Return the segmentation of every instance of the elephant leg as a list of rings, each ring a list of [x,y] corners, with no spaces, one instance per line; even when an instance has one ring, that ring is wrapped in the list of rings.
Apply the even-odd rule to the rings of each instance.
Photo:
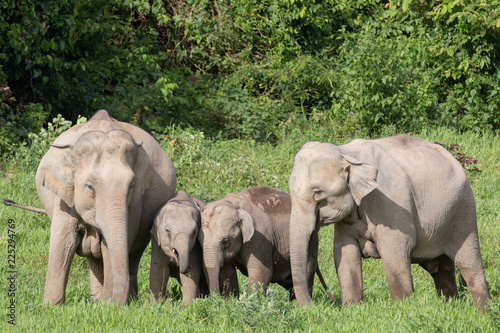
[[[395,256],[391,256],[385,259],[382,253],[382,258],[385,272],[388,283],[391,296],[392,300],[401,300],[410,296],[414,289],[413,284],[411,273],[411,263],[408,257]]]
[[[152,298],[157,301],[161,298],[165,298],[167,285],[170,274],[170,268],[168,264],[168,258],[163,251],[154,238],[153,237],[151,241],[152,247],[151,259],[150,274],[150,293]]]
[[[226,297],[231,294],[235,297],[239,298],[239,285],[237,276],[236,267],[229,265],[223,265],[220,271],[220,278],[219,282],[221,291],[223,296]]]
[[[138,295],[138,281],[137,279],[140,261],[140,260],[147,245],[142,248],[134,253],[129,255],[129,268],[130,282],[130,286],[129,295],[135,299]]]
[[[260,259],[251,254],[248,259],[246,267],[248,274],[248,282],[250,287],[256,288],[266,292],[267,288],[270,283],[272,277],[273,271],[273,263],[271,258]],[[271,256],[272,250],[270,250],[266,252]]]
[[[410,296],[414,289],[411,274],[411,269],[410,264],[404,261],[397,263],[384,263],[384,268],[389,287],[391,297],[394,301],[401,300]]]
[[[414,243],[410,235],[400,230],[383,230],[378,232],[376,246],[382,260],[391,296],[394,301],[401,300],[410,296],[414,290],[411,272],[411,262],[410,255],[411,251],[414,247]]]
[[[485,312],[485,303],[491,298],[485,276],[480,251],[479,244],[477,237],[469,237],[465,243],[459,249],[455,257],[455,263],[457,266],[471,293],[474,303],[480,312]],[[473,238],[476,240],[471,240]]]
[[[427,264],[421,264],[421,266],[429,272],[433,279],[435,284],[436,289],[439,295],[443,295],[447,299],[457,297],[458,293],[455,276],[455,267],[453,262],[448,256],[444,255]]]
[[[335,224],[334,243],[334,257],[337,274],[339,281],[343,302],[345,306],[362,302],[363,298],[363,290],[362,269],[361,254],[357,240],[345,233]]]
[[[103,261],[100,259],[91,256],[86,258],[90,271],[90,286],[92,299],[97,300],[101,300],[102,296],[104,280],[104,270]]]
[[[44,303],[49,304],[61,304],[65,302],[65,291],[71,264],[75,254],[79,239],[76,231],[77,219],[73,217],[69,214],[58,209],[54,209],[52,217],[50,240],[49,258],[46,279],[44,299]],[[60,200],[56,200],[58,204]]]

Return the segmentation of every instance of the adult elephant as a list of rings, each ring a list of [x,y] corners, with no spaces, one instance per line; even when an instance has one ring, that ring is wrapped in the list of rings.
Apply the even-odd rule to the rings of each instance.
[[[421,139],[403,135],[373,140],[355,140],[339,147],[330,143],[310,142],[305,144],[297,154],[289,180],[292,202],[290,234],[290,250],[292,274],[296,296],[300,304],[307,304],[312,299],[307,291],[307,272],[303,268],[307,260],[310,236],[322,226],[335,223],[334,258],[344,304],[362,302],[362,272],[361,257],[382,258],[391,296],[395,301],[411,295],[413,288],[410,263],[418,263],[432,275],[437,291],[450,298],[457,295],[454,264],[456,264],[469,287],[475,304],[479,310],[484,311],[484,304],[490,297],[484,274],[478,238],[474,197],[463,168],[444,148]]]
[[[36,189],[46,213],[51,220],[50,248],[45,288],[44,302],[50,304],[60,304],[65,302],[65,290],[71,263],[75,253],[87,258],[90,271],[91,293],[94,298],[124,304],[130,294],[137,294],[137,272],[140,259],[150,239],[150,232],[155,214],[161,205],[173,196],[176,186],[176,175],[172,161],[153,138],[144,131],[134,126],[112,119],[104,109],[94,115],[87,123],[74,126],[63,133],[57,138],[41,161],[36,174]]]

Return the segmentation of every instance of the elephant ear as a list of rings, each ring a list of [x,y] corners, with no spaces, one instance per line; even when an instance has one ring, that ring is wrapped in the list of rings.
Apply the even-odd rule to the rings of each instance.
[[[143,196],[146,190],[151,187],[152,180],[153,176],[152,171],[153,169],[151,160],[142,146],[142,142],[137,144],[138,146],[138,152],[137,159],[134,170],[136,183],[132,190],[132,195],[130,205],[133,205],[139,201]]]
[[[252,238],[254,233],[255,227],[254,221],[250,214],[245,210],[241,209],[238,209],[237,211],[241,230],[243,239],[243,243],[247,242]]]
[[[50,191],[55,194],[71,208],[74,204],[74,180],[71,162],[71,145],[60,145],[52,144],[51,146],[57,149],[46,159],[41,167],[42,181],[42,185]]]
[[[351,193],[357,205],[360,205],[361,200],[378,186],[377,179],[376,181],[378,172],[377,168],[369,164],[363,163],[352,157],[347,155],[341,155],[346,161],[346,169],[349,175],[348,182],[348,186]]]

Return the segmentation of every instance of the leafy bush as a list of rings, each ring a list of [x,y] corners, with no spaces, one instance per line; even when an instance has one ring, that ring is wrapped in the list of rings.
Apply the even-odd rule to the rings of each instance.
[[[161,133],[165,127],[175,124],[202,131],[208,135],[276,142],[287,119],[329,119],[339,123],[355,124],[372,135],[393,131],[418,131],[425,126],[448,126],[464,130],[500,130],[499,1],[471,0],[404,1],[274,0],[257,1],[197,0],[142,0],[57,1],[5,0],[0,15],[0,79],[9,83],[23,104],[41,103],[51,116],[60,115],[75,122],[78,115],[91,116],[98,108],[108,109],[116,119],[132,122],[150,131]]]
[[[15,162],[18,162],[20,167],[27,170],[36,170],[40,161],[57,137],[73,125],[71,121],[64,119],[59,113],[51,122],[47,123],[47,128],[42,128],[36,133],[28,133],[28,143],[24,142],[22,144],[17,146],[17,148],[13,154]],[[86,122],[87,118],[79,116],[77,120],[77,124]]]
[[[26,106],[18,102],[9,86],[4,82],[0,81],[0,156],[5,154],[12,153],[19,147],[19,145],[27,140],[30,133],[38,131],[46,121],[47,113],[40,104],[31,103]]]

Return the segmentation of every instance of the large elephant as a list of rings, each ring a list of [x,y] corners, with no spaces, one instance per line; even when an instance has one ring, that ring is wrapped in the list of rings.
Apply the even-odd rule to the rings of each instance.
[[[292,210],[290,227],[291,263],[296,296],[300,304],[308,304],[311,298],[307,291],[307,276],[303,266],[309,259],[308,246],[311,235],[322,226],[334,223],[334,258],[344,304],[362,302],[362,272],[361,257],[381,258],[392,298],[396,300],[409,296],[413,290],[410,263],[418,263],[432,275],[437,291],[447,297],[457,296],[454,263],[456,264],[469,287],[475,304],[483,312],[485,303],[490,297],[484,273],[478,238],[475,203],[472,191],[463,168],[444,148],[421,139],[402,135],[372,140],[358,139],[339,147],[330,143],[307,142],[296,155],[289,181],[292,200]]]
[[[185,191],[181,190],[161,208],[156,215],[151,233],[152,237],[152,245],[150,279],[150,292],[154,300],[165,298],[167,283],[170,276],[174,277],[182,284],[183,304],[188,304],[197,297],[199,292],[208,293],[208,288],[203,269],[202,251],[198,239],[198,234],[201,225],[200,208],[204,205],[203,201],[191,196]]]
[[[244,274],[248,276],[249,285],[266,290],[270,282],[276,282],[290,291],[290,299],[293,299],[293,285],[291,277],[289,246],[289,227],[291,207],[291,203],[289,194],[281,190],[265,186],[256,186],[237,193],[230,193],[221,200],[208,203],[201,209],[202,227],[198,236],[203,248],[203,257],[206,275],[211,293],[221,293],[220,286],[228,284],[228,290],[223,290],[223,294],[233,293],[237,296],[239,292],[238,283],[236,276],[236,267]],[[311,249],[306,260],[303,264],[307,267],[307,281],[308,295],[312,294],[312,290],[317,263],[316,258],[318,237],[311,241]]]
[[[60,135],[51,146],[39,165],[36,176],[36,189],[46,213],[51,220],[50,248],[45,288],[44,303],[59,304],[65,302],[65,290],[71,263],[75,253],[86,257],[90,270],[91,293],[94,298],[124,304],[130,295],[137,295],[137,273],[140,259],[150,239],[150,233],[155,213],[174,194],[176,186],[176,175],[172,161],[153,138],[144,131],[134,126],[112,119],[104,109],[94,115],[87,123],[74,126]]]

